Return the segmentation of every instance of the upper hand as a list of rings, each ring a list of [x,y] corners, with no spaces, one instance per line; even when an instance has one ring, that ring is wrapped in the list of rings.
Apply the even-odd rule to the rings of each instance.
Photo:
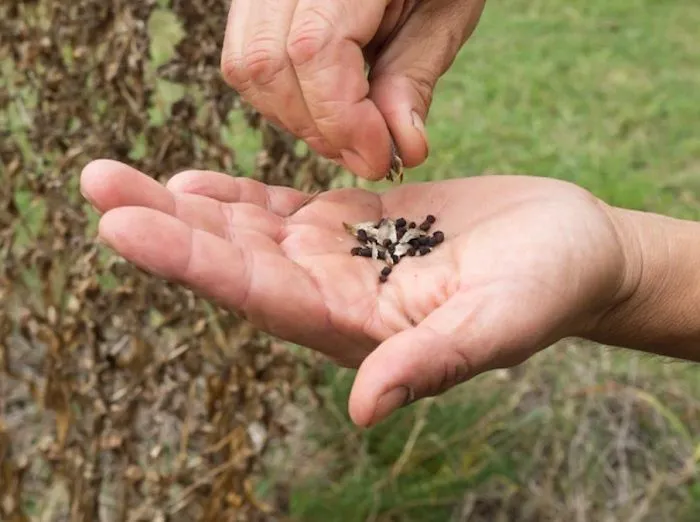
[[[412,167],[422,163],[428,155],[428,144],[423,125],[428,113],[434,87],[478,22],[485,0],[284,0],[272,2],[265,0],[234,0],[230,9],[221,63],[224,76],[240,95],[268,119],[304,141],[319,154],[335,160],[356,174],[368,179],[379,179],[389,171],[392,135],[405,167]],[[365,63],[371,67],[369,78],[365,72]]]
[[[164,187],[151,178],[115,161],[99,160],[85,167],[80,189],[102,215],[99,228],[101,238],[127,260],[156,275],[186,285],[198,293],[243,314],[256,326],[284,339],[321,351],[341,364],[359,368],[350,401],[350,414],[357,424],[366,425],[379,420],[406,401],[408,389],[417,398],[435,395],[483,371],[518,364],[539,350],[566,336],[584,335],[619,296],[626,266],[616,231],[604,205],[583,189],[552,179],[510,176],[493,176],[400,186],[381,195],[358,189],[334,190],[323,194],[299,210],[307,195],[295,190],[212,172],[195,171],[178,174]],[[342,224],[400,216],[418,221],[431,212],[438,218],[434,227],[443,230],[446,238],[428,257],[405,257],[394,269],[387,284],[377,284],[381,262],[348,254],[357,241],[345,232]]]

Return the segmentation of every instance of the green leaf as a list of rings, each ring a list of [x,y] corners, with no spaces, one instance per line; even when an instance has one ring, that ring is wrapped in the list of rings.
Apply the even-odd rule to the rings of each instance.
[[[175,48],[185,36],[185,32],[180,21],[175,14],[168,10],[164,9],[155,9],[150,15],[147,28],[150,36],[150,54],[153,67],[157,68],[171,60],[175,55]]]

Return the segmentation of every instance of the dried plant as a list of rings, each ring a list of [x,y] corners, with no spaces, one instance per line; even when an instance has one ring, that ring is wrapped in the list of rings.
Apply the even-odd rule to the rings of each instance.
[[[216,308],[184,289],[159,281],[99,248],[94,241],[96,218],[77,191],[78,171],[92,158],[107,157],[127,162],[162,181],[183,168],[206,168],[242,175],[234,152],[223,140],[221,131],[231,114],[240,113],[263,140],[254,175],[266,181],[311,190],[327,187],[336,170],[312,154],[296,155],[294,139],[268,125],[227,87],[219,74],[219,56],[229,2],[217,0],[174,1],[168,9],[153,0],[11,1],[0,5],[0,249],[0,519],[15,522],[33,519],[83,521],[274,520],[284,515],[284,499],[264,505],[254,490],[254,477],[263,470],[265,450],[288,430],[284,414],[301,382],[299,362],[280,343],[256,331],[234,314]]]

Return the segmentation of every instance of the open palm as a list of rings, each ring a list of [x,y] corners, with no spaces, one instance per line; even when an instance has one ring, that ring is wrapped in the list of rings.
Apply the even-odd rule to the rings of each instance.
[[[155,275],[184,284],[198,293],[246,316],[254,325],[279,337],[318,350],[345,366],[360,367],[349,405],[354,422],[363,425],[375,422],[411,398],[437,394],[481,371],[517,364],[562,337],[581,334],[611,302],[625,269],[615,230],[602,204],[585,191],[567,183],[543,178],[512,176],[486,176],[467,179],[403,185],[380,195],[356,188],[325,192],[306,205],[306,193],[212,172],[194,171],[175,175],[166,186],[121,163],[99,159],[86,167],[81,178],[81,191],[102,214],[99,236],[123,257]],[[377,281],[382,262],[349,255],[356,242],[343,228],[343,222],[354,223],[389,217],[419,221],[433,213],[446,239],[427,256],[403,258],[384,285]]]

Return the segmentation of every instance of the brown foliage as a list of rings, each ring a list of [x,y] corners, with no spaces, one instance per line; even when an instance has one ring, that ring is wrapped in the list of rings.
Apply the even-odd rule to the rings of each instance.
[[[127,162],[161,180],[183,168],[208,168],[241,175],[234,152],[222,141],[220,130],[232,111],[245,111],[249,125],[263,135],[256,176],[267,181],[311,190],[327,186],[335,172],[313,155],[297,156],[293,139],[269,126],[254,112],[244,108],[219,75],[219,56],[229,2],[218,0],[174,0],[169,10],[160,9],[153,0],[8,1],[0,5],[0,168],[3,176],[0,185],[0,519],[15,522],[33,519],[82,521],[195,520],[270,520],[281,514],[280,506],[262,504],[253,490],[253,478],[261,469],[268,443],[285,435],[284,410],[299,383],[299,363],[284,348],[232,314],[214,307],[184,289],[152,278],[98,247],[93,240],[96,218],[77,191],[78,171],[92,158],[107,157]],[[151,29],[172,12],[182,24],[183,36],[166,62],[154,64]],[[158,86],[165,80],[183,88],[177,100],[165,99]]]

